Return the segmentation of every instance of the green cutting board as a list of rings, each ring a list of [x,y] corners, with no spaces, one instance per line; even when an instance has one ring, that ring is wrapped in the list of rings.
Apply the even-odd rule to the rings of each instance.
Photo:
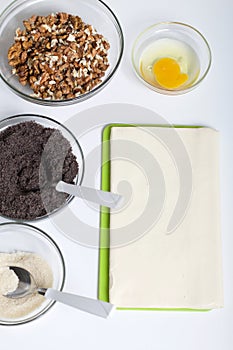
[[[104,301],[109,302],[109,248],[105,247],[109,247],[110,237],[110,212],[108,208],[102,206],[100,214],[100,238],[99,259],[98,294],[98,298]],[[110,151],[110,143],[111,129],[115,127],[164,127],[187,128],[200,128],[204,126],[171,125],[164,125],[142,124],[110,124],[105,127],[102,134],[102,170],[101,185],[101,189],[105,191],[110,191],[111,170]],[[121,308],[117,307],[118,310],[132,310],[165,311],[197,311],[201,312],[206,311],[211,311],[208,309],[172,308]]]

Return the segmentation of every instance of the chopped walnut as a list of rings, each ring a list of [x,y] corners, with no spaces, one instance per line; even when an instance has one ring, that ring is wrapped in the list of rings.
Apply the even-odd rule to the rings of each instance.
[[[53,100],[59,100],[72,99],[90,91],[103,81],[101,80],[109,66],[108,57],[109,43],[102,35],[97,33],[95,29],[91,25],[84,23],[80,17],[71,15],[66,13],[58,13],[45,16],[33,16],[27,20],[23,21],[25,30],[16,29],[15,42],[10,48],[8,52],[8,58],[10,66],[12,66],[12,73],[18,76],[20,83],[23,85],[29,84],[37,98]]]

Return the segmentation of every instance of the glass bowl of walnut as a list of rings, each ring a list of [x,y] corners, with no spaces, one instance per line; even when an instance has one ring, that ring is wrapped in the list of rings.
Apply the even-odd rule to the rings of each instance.
[[[1,49],[0,70],[0,75],[3,80],[16,94],[29,101],[43,105],[57,106],[73,104],[88,99],[106,86],[113,76],[119,65],[122,57],[124,42],[122,30],[118,20],[109,7],[99,0],[17,0],[7,7],[0,17],[0,45]]]

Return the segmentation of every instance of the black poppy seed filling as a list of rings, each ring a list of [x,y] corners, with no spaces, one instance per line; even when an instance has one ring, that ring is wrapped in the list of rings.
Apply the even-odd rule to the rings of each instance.
[[[45,127],[33,121],[28,121],[11,126],[0,132],[0,214],[14,219],[31,220],[45,215],[53,211],[63,205],[69,195],[63,193],[57,192],[55,188],[57,182],[60,180],[73,184],[79,170],[77,161],[70,144],[68,140],[63,136],[59,130]]]

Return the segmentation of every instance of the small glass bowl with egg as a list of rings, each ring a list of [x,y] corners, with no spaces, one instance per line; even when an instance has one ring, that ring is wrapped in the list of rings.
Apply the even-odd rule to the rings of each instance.
[[[191,90],[199,84],[206,77],[211,65],[211,51],[208,43],[202,34],[197,30],[189,25],[177,22],[163,22],[151,26],[141,33],[137,38],[133,46],[132,55],[132,61],[134,69],[137,75],[144,84],[153,90],[157,92],[169,95],[176,95],[185,93]]]

